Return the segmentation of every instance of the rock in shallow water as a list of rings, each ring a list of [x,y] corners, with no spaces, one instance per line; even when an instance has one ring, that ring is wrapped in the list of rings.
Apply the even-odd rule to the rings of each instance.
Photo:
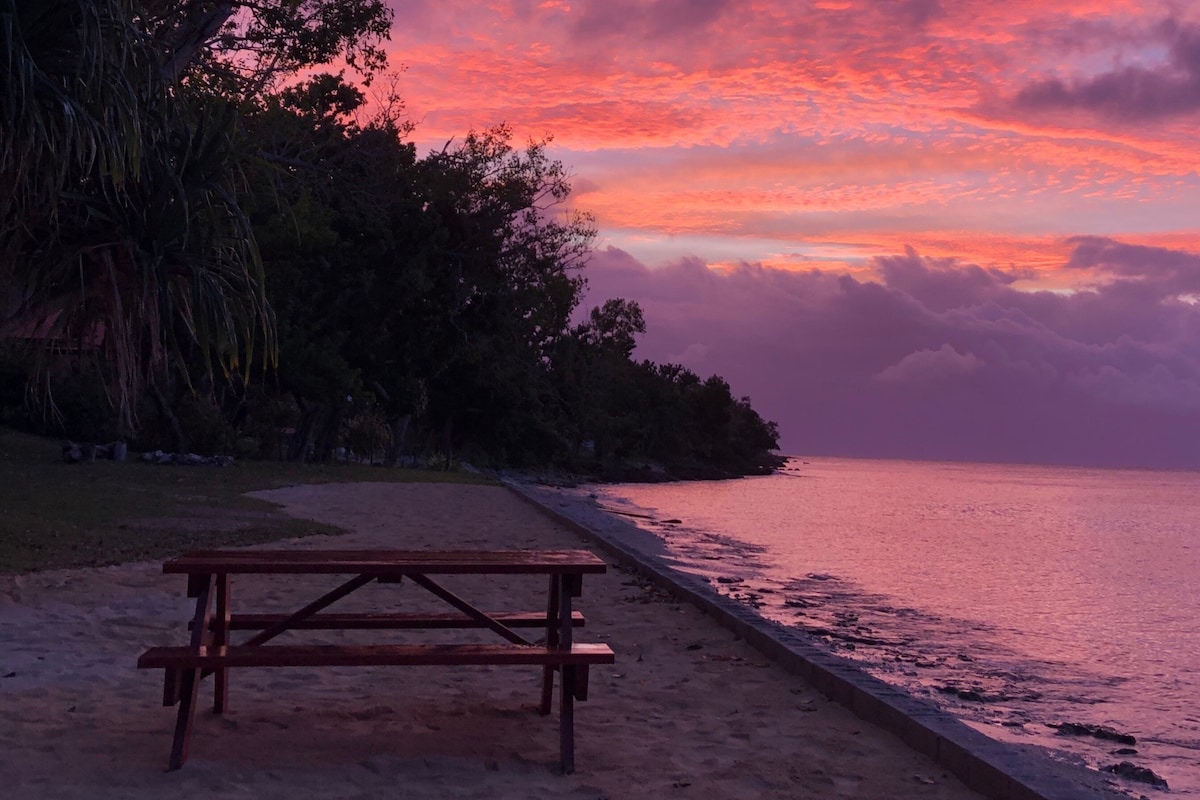
[[[1122,733],[1110,727],[1097,725],[1069,723],[1053,724],[1048,726],[1056,729],[1060,735],[1075,736],[1091,736],[1097,738],[1131,745],[1136,744],[1136,737],[1129,734]]]
[[[1114,774],[1132,780],[1144,783],[1165,790],[1169,788],[1167,781],[1148,768],[1138,766],[1130,762],[1124,761],[1117,764],[1105,767],[1101,770],[1107,773]]]

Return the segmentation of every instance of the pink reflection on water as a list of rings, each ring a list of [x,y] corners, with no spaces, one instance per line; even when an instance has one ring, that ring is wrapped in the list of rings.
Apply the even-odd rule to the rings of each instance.
[[[997,738],[1047,744],[1085,756],[1097,766],[1114,761],[1105,742],[1065,740],[1045,725],[1065,721],[1111,726],[1139,737],[1139,757],[1169,780],[1176,796],[1200,796],[1200,717],[1193,711],[1200,696],[1200,625],[1200,477],[1198,473],[814,459],[773,477],[728,482],[610,487],[601,492],[608,503],[629,502],[663,518],[680,518],[682,526],[646,525],[722,590],[757,607],[764,615],[815,633],[833,649],[863,661],[875,674],[933,699]]]

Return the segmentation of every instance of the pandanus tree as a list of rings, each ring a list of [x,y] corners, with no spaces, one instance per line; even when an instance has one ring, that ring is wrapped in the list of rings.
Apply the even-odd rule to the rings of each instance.
[[[139,0],[0,0],[0,336],[32,333],[94,357],[110,399],[128,428],[143,392],[157,393],[164,381],[245,373],[256,358],[271,359],[275,333],[254,237],[239,204],[247,162],[257,155],[239,134],[238,108],[254,90],[270,86],[292,71],[341,56],[370,70],[379,67],[391,13],[381,0],[266,0],[255,2]]]

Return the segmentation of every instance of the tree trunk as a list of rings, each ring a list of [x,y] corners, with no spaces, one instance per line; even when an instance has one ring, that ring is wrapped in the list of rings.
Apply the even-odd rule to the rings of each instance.
[[[408,429],[411,419],[411,414],[406,414],[392,421],[390,428],[391,434],[389,446],[384,458],[385,466],[391,468],[396,466],[403,452]]]
[[[445,471],[449,471],[451,467],[452,447],[452,415],[447,415],[444,425],[442,434],[443,442],[442,442],[445,458]]]
[[[304,459],[313,427],[323,408],[320,404],[312,404],[297,396],[296,401],[302,412],[301,419],[297,424],[287,451],[287,461],[292,462],[299,461]]]
[[[179,421],[157,382],[153,380],[149,384],[150,393],[160,415],[166,422],[171,438],[173,452],[182,453],[187,452],[187,443]]]
[[[340,404],[328,406],[328,413],[316,443],[314,455],[314,460],[325,462],[331,460],[333,450],[336,445],[342,414],[342,408]]]
[[[189,11],[187,21],[180,26],[175,33],[175,41],[170,43],[171,51],[170,56],[161,68],[161,74],[165,81],[176,82],[206,43],[216,35],[224,24],[236,11],[235,4],[227,0],[223,0],[207,10],[197,1]]]

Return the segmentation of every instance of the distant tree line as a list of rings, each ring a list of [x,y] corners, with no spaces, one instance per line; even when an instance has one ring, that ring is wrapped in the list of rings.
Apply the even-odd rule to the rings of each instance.
[[[549,465],[630,478],[629,464],[652,463],[685,477],[743,474],[772,467],[778,432],[716,375],[706,380],[680,366],[635,361],[632,354],[646,323],[637,303],[615,298],[579,317],[594,229],[591,218],[563,210],[570,191],[567,172],[540,141],[517,148],[507,127],[469,133],[422,157],[411,144],[399,99],[383,92],[368,119],[364,92],[339,76],[312,72],[337,57],[360,71],[367,85],[380,74],[391,13],[381,0],[288,0],[167,2],[163,0],[0,0],[4,80],[0,149],[0,409],[65,434],[92,439],[126,437],[143,446],[296,459],[355,457],[393,465],[415,457],[515,466]]]

